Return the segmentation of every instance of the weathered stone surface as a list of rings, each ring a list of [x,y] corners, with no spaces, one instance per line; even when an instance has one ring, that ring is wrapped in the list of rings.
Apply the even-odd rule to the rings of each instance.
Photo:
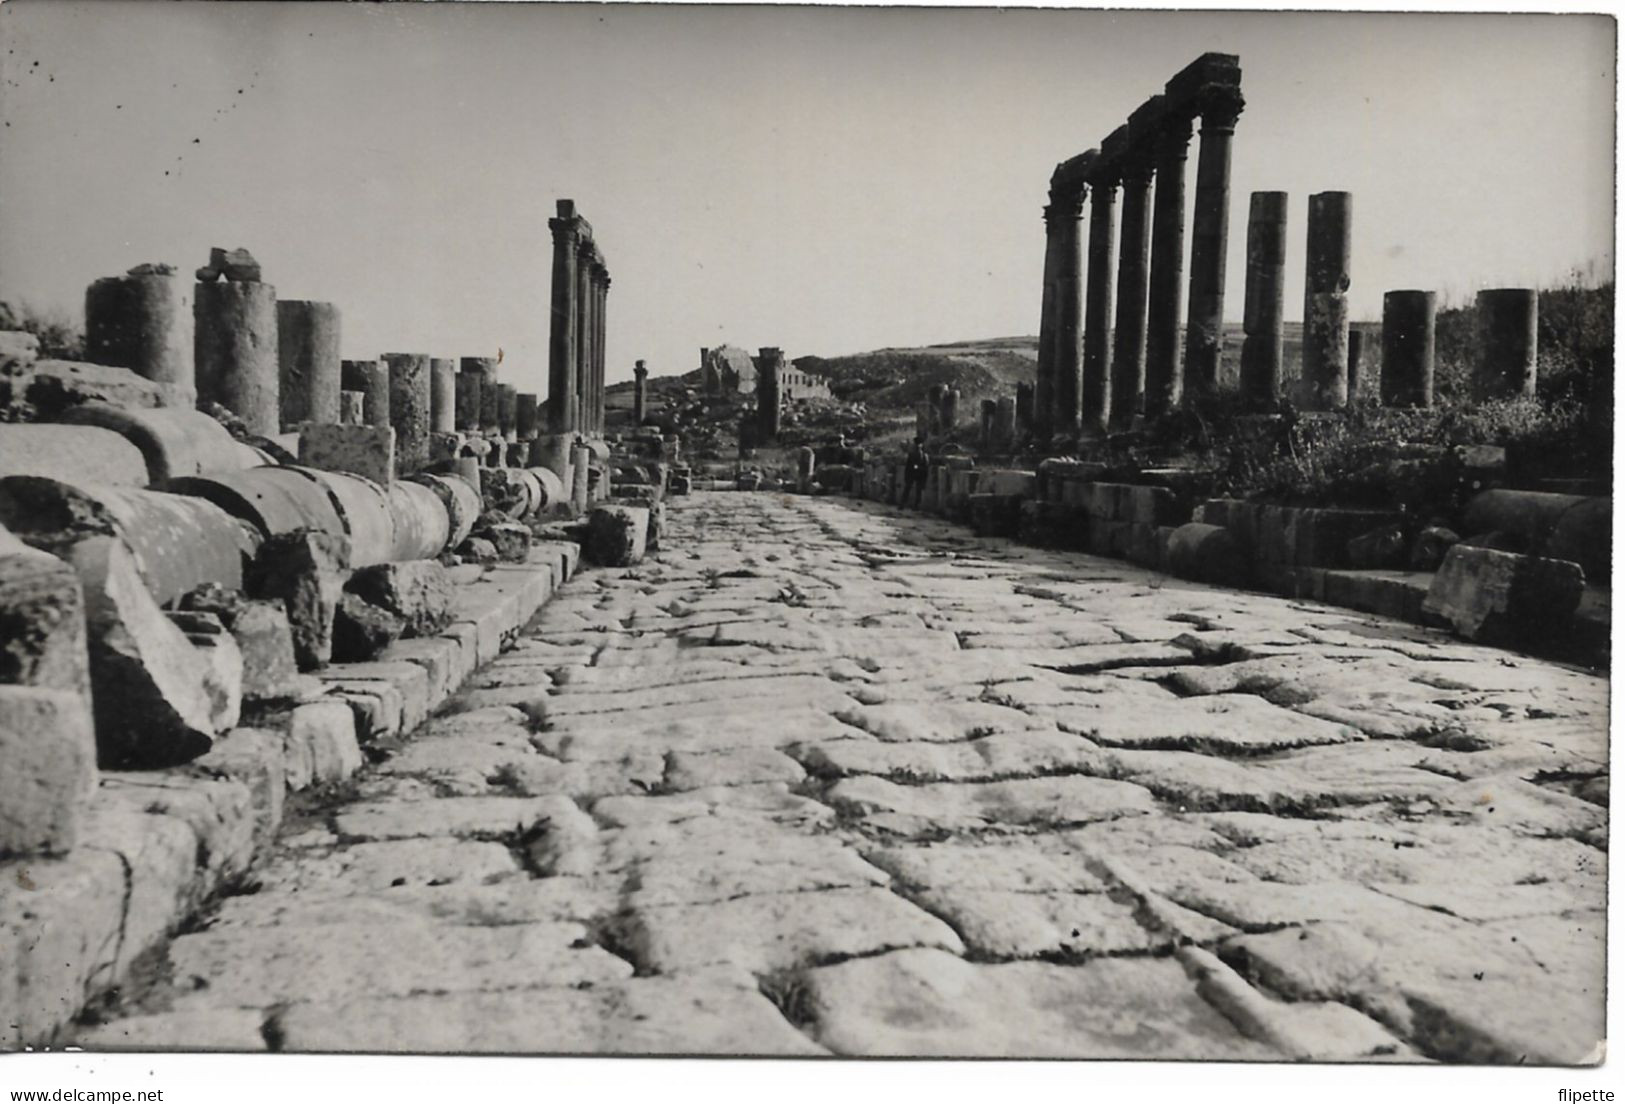
[[[523,563],[528,559],[532,540],[532,532],[525,525],[502,516],[483,515],[474,527],[473,538],[489,543],[499,561],[510,563]]]
[[[395,430],[388,426],[326,424],[306,425],[299,432],[299,463],[325,471],[350,473],[386,486],[394,477],[397,469]]]
[[[11,389],[14,397],[19,396],[30,405],[41,419],[53,419],[79,404],[96,401],[128,409],[148,409],[163,406],[169,397],[163,385],[152,382],[127,369],[74,361],[40,359],[28,365],[25,374],[17,378]]]
[[[841,780],[828,792],[827,799],[838,807],[868,817],[874,822],[906,833],[933,828],[967,829],[1001,824],[1043,826],[1075,824],[1154,811],[1155,805],[1148,791],[1137,785],[1097,778],[1073,776],[968,784],[940,783],[903,787],[879,778],[865,776]]]
[[[89,701],[74,690],[12,685],[0,686],[0,855],[9,856],[68,852],[77,844],[80,821],[96,787],[96,746]]]
[[[481,993],[416,996],[393,1000],[362,1000],[329,1006],[296,1004],[277,1019],[284,1050],[292,1052],[332,1050],[423,1053],[672,1054],[803,1056],[826,1053],[788,1023],[760,992],[725,982],[686,978],[650,978],[595,985],[589,989],[550,988]]]
[[[340,422],[339,395],[341,387],[341,315],[334,303],[313,301],[283,300],[277,303],[278,345],[280,377],[279,388],[282,427],[290,430],[302,424],[335,425]]]
[[[19,423],[0,425],[0,477],[14,475],[33,475],[72,481],[143,487],[148,483],[147,464],[139,449],[117,433],[94,426]]]
[[[287,612],[292,630],[295,655],[301,670],[323,667],[331,659],[333,623],[343,584],[343,573],[348,554],[348,539],[335,534],[305,531],[279,535],[265,542],[247,574],[245,589],[255,597],[282,601]]]
[[[964,945],[947,925],[888,891],[877,889],[829,889],[816,892],[746,896],[702,906],[677,905],[640,908],[627,920],[623,944],[641,967],[665,974],[687,973],[729,964],[756,973],[795,968],[831,955],[864,955],[895,948],[932,947],[962,953]]]
[[[0,520],[29,544],[67,557],[73,544],[90,535],[116,536],[126,545],[145,584],[158,602],[168,604],[206,580],[233,587],[241,584],[244,557],[252,555],[259,537],[212,502],[192,497],[124,487],[73,485],[44,477],[16,476],[0,479]]]
[[[278,332],[275,288],[267,283],[229,281],[196,285],[194,302],[196,387],[199,403],[216,403],[243,420],[249,432],[270,437],[280,432],[280,374],[278,362]]]
[[[243,657],[234,639],[215,614],[190,611],[177,611],[169,614],[170,619],[185,635],[203,672],[203,686],[210,705],[210,716],[215,731],[224,731],[235,726],[240,718],[242,701]]]
[[[276,602],[248,599],[241,592],[208,583],[181,597],[180,609],[214,614],[231,634],[242,657],[242,693],[245,701],[268,701],[286,697],[296,692],[297,668],[293,647],[291,628],[285,608]]]
[[[422,991],[459,992],[484,988],[609,982],[630,976],[631,966],[595,946],[577,947],[586,933],[580,925],[564,923],[452,928],[398,923],[382,928],[371,925],[329,925],[212,931],[179,937],[169,949],[178,983],[192,976],[208,979],[208,987],[194,999],[221,1007],[265,1007],[297,999],[321,1002],[406,995]]]
[[[1169,571],[1186,578],[1229,585],[1246,585],[1250,572],[1245,557],[1230,531],[1221,527],[1192,522],[1176,528],[1168,539],[1165,555]]]
[[[89,538],[74,546],[71,561],[83,584],[98,748],[103,766],[161,767],[186,762],[208,751],[214,737],[213,705],[205,682],[206,667],[183,633],[164,616],[145,587],[128,552],[115,538]]]
[[[26,546],[0,528],[0,684],[70,691],[80,696],[88,695],[90,688],[83,594],[73,566],[53,555]]]
[[[340,595],[335,607],[330,658],[335,662],[348,664],[372,660],[405,632],[407,621],[396,613],[382,608],[347,590]]]
[[[1458,544],[1451,548],[1435,577],[1423,608],[1424,613],[1444,619],[1469,640],[1514,646],[1525,645],[1561,632],[1578,605],[1586,582],[1581,568],[1575,563],[1513,554]]]
[[[430,636],[439,633],[451,623],[454,591],[448,571],[436,560],[412,560],[363,568],[352,575],[345,587],[353,594],[401,619],[407,636]]]
[[[1200,997],[1182,969],[1169,958],[1106,959],[1074,967],[1032,963],[974,965],[937,950],[922,947],[811,970],[806,982],[816,1038],[838,1054],[875,1056],[1034,1057],[1273,1060],[1277,1054],[1245,1038]]]
[[[595,508],[588,518],[588,530],[585,552],[589,559],[601,566],[612,567],[632,566],[640,562],[645,554],[650,511],[642,507],[606,506]]]
[[[451,532],[449,515],[439,496],[431,489],[415,482],[398,481],[388,487],[387,498],[393,536],[390,559],[396,561],[422,560],[438,556],[445,549]]]
[[[431,426],[431,380],[430,359],[426,354],[390,353],[382,357],[389,371],[389,424],[395,429],[396,445],[397,475],[403,476],[421,470],[429,461],[428,443]]]

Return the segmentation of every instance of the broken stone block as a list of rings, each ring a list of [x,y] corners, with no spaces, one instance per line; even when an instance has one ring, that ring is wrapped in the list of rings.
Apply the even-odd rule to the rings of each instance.
[[[1175,528],[1168,538],[1165,560],[1169,571],[1184,578],[1230,586],[1245,586],[1249,578],[1249,565],[1236,540],[1228,529],[1197,522],[1192,522]]]
[[[487,467],[480,470],[481,483],[480,491],[487,510],[500,512],[511,517],[522,516],[528,509],[528,495],[517,470],[499,467]]]
[[[75,847],[82,813],[97,787],[95,735],[88,700],[77,691],[29,686],[0,685],[0,856],[64,853]]]
[[[242,656],[243,670],[242,696],[245,702],[260,703],[285,699],[297,693],[297,666],[294,653],[291,628],[286,611],[280,603],[246,598],[241,592],[208,582],[181,598],[180,609],[214,614],[232,635]]]
[[[1446,620],[1461,635],[1476,642],[1524,648],[1565,631],[1584,591],[1584,572],[1578,564],[1457,544],[1451,548],[1435,577],[1423,606],[1423,613]]]
[[[451,623],[454,590],[450,576],[445,567],[435,560],[417,560],[377,565],[361,569],[353,574],[346,589],[371,604],[402,619],[406,636],[435,636]]]
[[[167,392],[164,386],[145,379],[129,369],[81,362],[41,359],[29,366],[25,384],[21,389],[23,398],[34,407],[40,420],[52,420],[69,408],[81,403],[100,400],[124,408],[153,408],[166,405]]]
[[[488,566],[498,563],[501,559],[495,543],[482,537],[469,537],[457,547],[456,554],[464,563],[473,563]]]
[[[587,538],[584,551],[588,557],[601,566],[612,567],[631,566],[641,562],[646,552],[650,510],[640,507],[605,505],[594,509],[588,519]]]
[[[1012,494],[978,493],[968,496],[969,516],[972,529],[979,536],[992,536],[1013,537],[1017,535],[1020,525],[1020,510],[1024,497]]]
[[[345,565],[349,557],[349,540],[341,535],[307,530],[277,535],[266,541],[246,573],[245,588],[253,597],[283,601],[290,623],[296,660],[301,670],[317,669],[331,659],[333,623],[338,600],[342,592]]]
[[[79,579],[72,566],[56,556],[28,547],[0,528],[0,683],[69,691],[82,696],[89,695],[90,687],[84,606]]]
[[[1405,531],[1400,524],[1387,524],[1368,531],[1349,541],[1346,549],[1348,566],[1357,570],[1398,569],[1406,563],[1408,549]]]
[[[227,249],[213,246],[208,264],[196,270],[196,278],[202,282],[213,282],[223,275],[227,280],[241,282],[258,282],[261,278],[261,267],[246,248]]]
[[[346,592],[340,598],[336,607],[331,658],[338,663],[353,663],[370,661],[402,635],[407,625],[403,618],[366,600],[354,593]]]
[[[210,702],[211,718],[216,732],[226,731],[237,724],[241,715],[243,671],[243,657],[232,636],[215,614],[193,611],[176,611],[169,614],[170,620],[186,635],[201,663],[204,690]]]
[[[532,536],[531,530],[523,524],[498,514],[486,513],[476,525],[472,535],[488,541],[493,545],[500,560],[513,563],[523,563],[528,557]]]
[[[1454,530],[1438,525],[1429,525],[1420,531],[1411,549],[1409,565],[1415,571],[1436,571],[1442,563],[1450,548],[1460,542],[1461,538]]]
[[[146,588],[126,547],[114,537],[93,537],[75,544],[69,556],[84,589],[93,705],[100,762],[105,767],[164,767],[185,763],[208,751],[215,737],[214,706],[205,682],[208,666],[182,632],[161,611]]]
[[[325,471],[348,473],[369,479],[386,487],[394,477],[396,462],[395,430],[388,426],[342,425],[308,425],[302,428],[299,437],[299,464]]]

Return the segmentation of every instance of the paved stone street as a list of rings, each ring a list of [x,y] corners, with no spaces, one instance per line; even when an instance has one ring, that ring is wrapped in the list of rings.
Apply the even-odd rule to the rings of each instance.
[[[1586,1061],[1603,1033],[1607,682],[1577,672],[1333,608],[1202,587],[1112,561],[979,539],[943,522],[852,499],[705,492],[670,501],[664,551],[637,568],[587,571],[566,586],[521,640],[387,760],[286,828],[277,852],[250,883],[173,942],[157,986],[117,1020],[81,1033],[82,1044],[326,1050],[1126,1057],[1130,1059]]]

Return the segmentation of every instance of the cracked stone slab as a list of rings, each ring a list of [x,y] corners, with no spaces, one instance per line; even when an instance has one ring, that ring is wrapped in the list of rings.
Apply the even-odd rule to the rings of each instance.
[[[1366,735],[1357,729],[1297,713],[1248,694],[1223,694],[1193,698],[1177,698],[1148,709],[1136,709],[1131,700],[1120,702],[1105,694],[1085,704],[1055,708],[1052,715],[1063,729],[1084,734],[1104,746],[1161,750],[1192,750],[1227,755],[1251,754],[1362,740]]]
[[[684,973],[727,964],[758,974],[797,968],[828,958],[868,955],[891,949],[928,946],[963,954],[965,949],[957,934],[940,920],[885,889],[834,889],[809,892],[751,895],[699,906],[682,905],[640,908],[624,919],[621,944],[642,969],[662,974]]]
[[[804,780],[805,772],[798,762],[779,751],[769,748],[740,748],[708,752],[674,751],[668,756],[662,782],[668,790],[682,791],[766,783],[780,783],[793,787]]]
[[[592,815],[611,827],[633,827],[651,824],[661,824],[701,817],[741,814],[791,824],[811,825],[833,820],[833,811],[818,801],[792,794],[784,783],[759,783],[739,786],[716,786],[667,795],[647,796],[622,796],[603,798],[593,803]]]
[[[173,1049],[192,1051],[255,1052],[269,1049],[263,1031],[266,1013],[258,1008],[221,1008],[211,1007],[124,1017],[102,1025],[81,1029],[73,1036],[72,1045],[90,1051],[155,1051]]]
[[[937,950],[912,949],[809,970],[805,982],[815,1038],[838,1054],[877,1057],[918,1056],[1024,1058],[1279,1060],[1280,1054],[1245,1037],[1201,998],[1181,967],[1170,958],[1102,959],[1071,967],[1044,963],[973,964]]]
[[[689,1055],[802,1057],[828,1053],[790,1025],[764,996],[753,990],[696,978],[643,978],[583,988],[524,988],[492,993],[455,993],[292,1005],[276,1019],[284,1052],[348,1051],[414,1053]]]
[[[1085,893],[1058,891],[1019,892],[945,887],[915,892],[913,899],[928,911],[946,920],[977,955],[995,959],[1016,959],[1049,956],[1075,957],[1148,951],[1170,947],[1174,938],[1139,922],[1134,902],[1100,892]],[[1213,925],[1212,938],[1235,933],[1222,925]]]
[[[958,741],[1005,732],[1047,727],[1047,723],[1015,709],[987,702],[969,701],[941,704],[900,703],[867,705],[844,709],[835,714],[838,719],[879,739],[898,743]]]
[[[893,743],[859,740],[842,740],[796,748],[796,754],[813,774],[834,776],[877,775],[900,781],[985,781],[1065,773],[1105,774],[1108,761],[1097,746],[1083,737],[1056,731],[1035,730],[999,734],[962,742],[942,743],[921,742]]]
[[[874,776],[843,779],[828,792],[827,799],[838,808],[872,818],[883,816],[886,826],[917,829],[936,828],[961,829],[1002,825],[1066,825],[1154,812],[1157,808],[1149,792],[1138,785],[1084,776],[1064,776],[985,783],[937,783],[915,786],[901,786]]]
[[[447,797],[350,805],[332,819],[339,836],[361,840],[387,840],[429,837],[519,836],[543,822],[557,819],[576,820],[586,815],[566,797]]]
[[[269,890],[301,891],[339,883],[357,890],[380,889],[400,885],[435,885],[456,882],[483,882],[517,874],[519,869],[510,850],[499,843],[436,838],[364,843],[328,851],[285,853],[253,873],[258,883]]]
[[[342,884],[295,893],[264,892],[225,898],[211,921],[210,928],[293,926],[301,929],[314,926],[435,922],[464,926],[496,926],[549,921],[586,921],[614,910],[618,896],[603,884],[580,877],[525,878],[516,878],[489,884],[462,883],[395,887],[359,893]]]
[[[1373,915],[1236,938],[1220,949],[1223,957],[1237,962],[1242,971],[1292,999],[1335,999],[1366,1012],[1433,1058],[1462,1062],[1583,1064],[1599,1062],[1604,1034],[1603,963],[1605,928],[1601,911],[1530,917],[1479,926],[1432,914],[1426,923],[1399,923]],[[1539,1002],[1529,999],[1537,991],[1545,995]]]
[[[228,929],[181,936],[169,948],[177,986],[207,992],[192,998],[229,1007],[265,1007],[298,1000],[333,1001],[366,996],[404,995],[421,991],[454,991],[607,982],[631,976],[629,963],[587,942],[585,927],[572,923],[543,923],[495,927],[395,923]]]
[[[956,888],[971,891],[1044,892],[1102,892],[1109,886],[1076,855],[1049,853],[1037,849],[1025,840],[976,843],[947,842],[918,846],[875,849],[867,853],[868,860],[904,884],[918,888]]]

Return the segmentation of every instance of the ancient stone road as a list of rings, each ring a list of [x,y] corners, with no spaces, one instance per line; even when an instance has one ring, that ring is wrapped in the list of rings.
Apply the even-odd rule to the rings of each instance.
[[[256,881],[173,942],[159,985],[119,1019],[81,1033],[81,1044],[322,1050],[1064,1056],[1137,1058],[1578,1061],[1593,1055],[1603,1029],[1606,681],[1336,609],[1184,583],[1118,562],[1019,547],[867,502],[716,492],[671,501],[665,551],[638,568],[584,572],[562,590],[522,641],[344,798],[295,821]]]

